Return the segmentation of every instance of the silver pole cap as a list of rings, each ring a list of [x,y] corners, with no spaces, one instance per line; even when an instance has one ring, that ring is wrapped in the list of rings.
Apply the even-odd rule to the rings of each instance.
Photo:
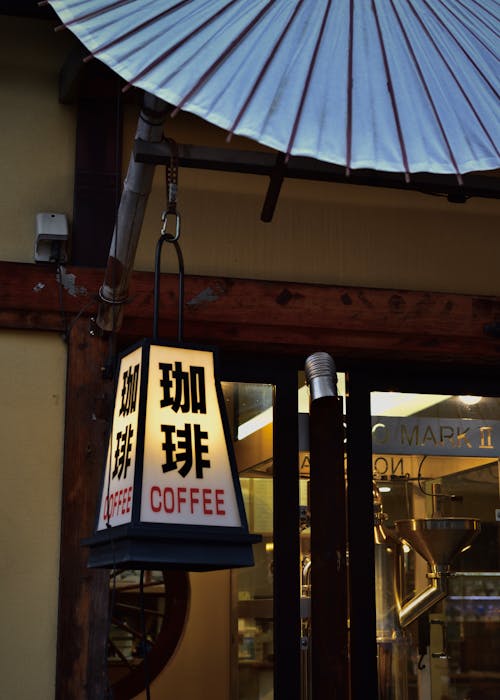
[[[337,396],[337,378],[335,364],[333,359],[327,352],[318,352],[309,356],[305,362],[305,367],[306,381],[309,386],[312,400],[326,396]]]

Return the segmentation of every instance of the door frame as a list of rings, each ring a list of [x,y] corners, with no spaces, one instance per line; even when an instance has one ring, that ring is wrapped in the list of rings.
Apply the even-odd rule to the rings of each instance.
[[[446,367],[413,363],[409,364],[372,364],[368,370],[360,367],[348,372],[347,423],[347,473],[348,483],[356,486],[348,488],[348,522],[350,557],[350,594],[354,602],[350,611],[351,635],[351,700],[363,700],[367,697],[378,698],[376,657],[375,591],[373,529],[372,451],[370,395],[371,391],[393,391],[458,395],[500,396],[500,375],[490,368],[480,367],[474,368],[458,364]]]

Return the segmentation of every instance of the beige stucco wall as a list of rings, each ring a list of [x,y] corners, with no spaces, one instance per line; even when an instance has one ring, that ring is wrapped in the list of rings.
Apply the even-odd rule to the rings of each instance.
[[[72,212],[73,170],[75,138],[74,107],[58,104],[58,84],[59,70],[68,53],[71,43],[69,35],[53,32],[54,24],[43,21],[0,16],[0,150],[0,259],[10,261],[33,262],[35,223],[36,212],[58,211],[70,217]]]
[[[227,570],[190,574],[191,597],[187,621],[183,636],[177,650],[163,672],[151,684],[151,698],[164,698],[175,697],[196,700],[230,700],[230,677],[229,673],[230,647],[230,574]],[[137,696],[137,700],[146,700],[146,691]]]
[[[1,473],[2,493],[1,500],[0,557],[2,573],[0,581],[0,655],[1,697],[22,700],[48,699],[54,697],[56,658],[56,625],[57,615],[61,484],[64,422],[66,350],[62,339],[55,334],[26,332],[0,331],[0,378],[1,396],[0,417]]]
[[[0,559],[2,563],[0,590],[1,610],[0,642],[1,696],[23,700],[54,697],[55,684],[60,525],[66,365],[66,346],[58,334],[0,331],[0,386],[2,390],[0,409],[0,443],[2,447],[2,527],[0,535]],[[0,260],[33,262],[35,213],[49,210],[70,214],[73,183],[72,170],[75,138],[72,108],[59,105],[57,98],[58,70],[69,46],[68,36],[55,43],[53,32],[45,22],[0,16],[0,150]]]

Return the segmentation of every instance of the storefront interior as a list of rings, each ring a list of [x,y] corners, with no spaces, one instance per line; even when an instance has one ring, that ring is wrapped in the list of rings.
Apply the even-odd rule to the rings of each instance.
[[[471,378],[463,380],[464,394],[451,393],[456,377],[420,379],[421,392],[387,390],[387,379],[361,378],[354,372],[338,372],[336,379],[345,425],[343,465],[331,464],[344,472],[347,521],[348,623],[349,655],[344,670],[350,695],[358,698],[356,680],[364,667],[363,688],[371,683],[372,695],[380,700],[492,700],[498,696],[500,685],[497,663],[500,634],[500,568],[498,534],[500,404],[496,396],[469,394]],[[291,363],[242,364],[233,358],[226,363],[223,390],[250,531],[262,535],[262,541],[254,545],[255,566],[233,570],[231,577],[231,697],[235,700],[314,699],[319,691],[314,681],[315,634],[311,619],[311,602],[314,596],[314,556],[310,536],[315,523],[310,496],[312,472],[309,452],[310,392],[303,372]],[[153,676],[167,663],[182,635],[182,615],[165,614],[169,598],[188,601],[189,582],[155,572],[149,574],[148,614],[154,630],[149,641]],[[131,607],[125,598],[131,588],[138,611],[138,573],[127,572],[119,585],[113,578],[110,594],[115,602],[119,590],[122,610],[111,626],[109,670],[129,678],[129,691],[116,697],[130,697],[130,674],[144,678],[142,639],[123,622]],[[359,403],[370,407],[371,441],[366,419],[359,421]],[[359,466],[358,454],[370,451],[372,461]],[[400,386],[418,385],[417,377],[404,376]],[[371,509],[362,511],[360,502],[371,494]],[[163,647],[158,669],[153,669],[158,649]],[[323,516],[335,524],[335,513]],[[249,381],[233,380],[246,374]]]

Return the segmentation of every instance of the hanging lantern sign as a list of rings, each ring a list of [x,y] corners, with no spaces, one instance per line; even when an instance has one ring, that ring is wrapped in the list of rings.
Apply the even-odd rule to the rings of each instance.
[[[228,428],[221,388],[215,374],[214,350],[189,346],[173,346],[145,340],[120,357],[114,411],[94,536],[85,542],[90,548],[89,567],[113,568],[124,565],[137,568],[177,568],[196,571],[253,566],[252,544],[261,540],[260,535],[249,534],[241,490]]]

